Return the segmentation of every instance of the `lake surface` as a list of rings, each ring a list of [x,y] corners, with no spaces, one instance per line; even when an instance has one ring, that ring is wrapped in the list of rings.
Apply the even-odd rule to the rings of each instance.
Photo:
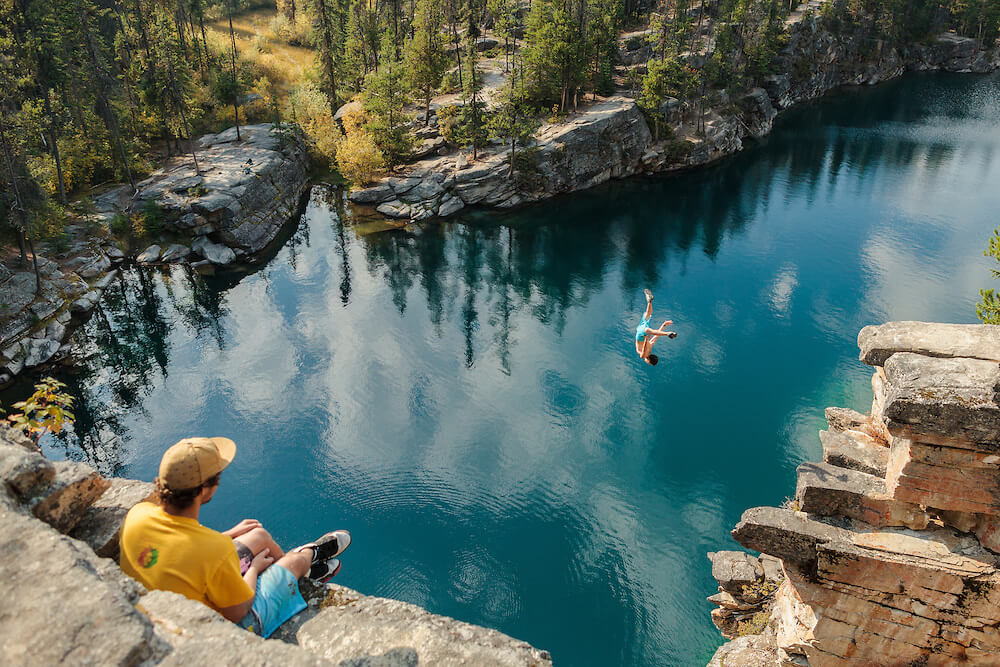
[[[107,473],[152,480],[163,449],[186,435],[228,435],[240,449],[203,521],[223,530],[245,516],[260,519],[284,545],[293,546],[332,528],[347,527],[355,537],[336,581],[369,594],[399,598],[469,622],[491,626],[550,651],[558,665],[704,665],[721,641],[704,598],[716,591],[705,552],[738,547],[727,534],[748,506],[779,503],[794,492],[796,465],[819,457],[825,406],[871,407],[870,370],[857,361],[856,335],[865,324],[900,319],[974,322],[978,290],[992,283],[984,249],[1000,212],[1000,78],[914,74],[874,89],[849,90],[787,115],[767,142],[715,167],[673,177],[617,183],[503,215],[481,213],[408,231],[383,231],[354,219],[337,192],[317,186],[298,226],[270,262],[252,274],[204,280],[181,269],[125,272],[78,335],[79,370],[67,379],[80,400],[76,430],[44,442],[48,456],[86,460]],[[655,369],[638,361],[632,342],[646,286],[655,292],[654,325],[670,316],[680,337],[658,342]]]

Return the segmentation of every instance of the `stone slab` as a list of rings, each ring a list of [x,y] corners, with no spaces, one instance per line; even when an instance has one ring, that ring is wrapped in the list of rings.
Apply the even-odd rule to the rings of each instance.
[[[900,351],[888,359],[884,365],[887,387],[884,413],[891,435],[920,441],[962,445],[988,451],[1000,451],[1000,405],[997,400],[1000,387],[1000,366],[996,362],[964,358],[935,358]]]
[[[859,471],[839,467],[826,463],[803,463],[797,468],[798,479],[796,491],[796,498],[802,511],[821,516],[842,516],[862,521],[876,527],[903,526],[919,530],[927,527],[930,518],[919,506],[894,499],[887,494],[885,479]]]
[[[858,341],[861,360],[870,365],[882,366],[891,355],[900,352],[910,352],[932,357],[963,357],[1000,362],[1000,325],[978,325],[931,323],[912,321],[900,321],[865,327],[859,332]]]
[[[824,462],[844,468],[854,470],[884,478],[886,474],[889,456],[889,448],[877,444],[870,438],[863,437],[864,433],[847,431],[836,432],[832,431],[820,431]]]

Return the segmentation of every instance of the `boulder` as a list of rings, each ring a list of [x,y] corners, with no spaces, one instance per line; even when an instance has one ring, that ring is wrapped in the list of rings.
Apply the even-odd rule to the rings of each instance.
[[[28,340],[28,345],[26,355],[24,362],[24,366],[28,368],[32,368],[40,365],[52,359],[59,350],[61,344],[61,340],[54,340],[43,338],[39,339],[33,338]]]
[[[379,205],[376,209],[378,212],[392,218],[410,218],[410,206],[398,200],[384,203]]]
[[[94,469],[83,463],[68,461],[59,461],[54,463],[55,473],[54,478],[48,486],[40,490],[38,495],[27,504],[33,515],[61,532],[68,532],[77,524],[90,507],[111,485]]]
[[[338,108],[334,115],[333,119],[340,122],[347,113],[361,111],[363,107],[360,101],[350,101]]]
[[[159,245],[154,244],[150,246],[136,257],[136,262],[140,264],[147,264],[156,262],[160,259],[161,249]]]
[[[164,250],[160,258],[161,261],[167,263],[174,262],[185,259],[191,254],[191,250],[189,247],[179,244],[172,244]]]
[[[0,479],[18,496],[23,500],[28,499],[53,482],[56,474],[55,467],[40,453],[12,443],[15,431],[4,427],[0,437]]]
[[[756,586],[763,580],[764,573],[758,559],[745,552],[729,551],[721,551],[719,552],[709,552],[708,557],[712,564],[712,576],[718,583],[721,589],[735,596],[741,596]]]
[[[192,244],[192,250],[199,255],[214,264],[221,265],[228,265],[235,261],[236,255],[232,249],[226,246],[212,242],[206,237],[198,237]]]
[[[5,585],[4,606],[0,616],[0,650],[5,665],[135,665],[155,661],[166,652],[166,647],[154,638],[152,625],[135,607],[138,597],[137,586],[110,561],[99,558],[84,544],[60,534],[47,525],[28,516],[6,511],[0,524],[0,579]]]
[[[391,186],[387,184],[381,184],[370,188],[352,191],[348,196],[349,201],[359,204],[377,204],[389,201],[395,198],[395,194]]]
[[[438,213],[439,217],[446,217],[451,215],[464,208],[465,204],[458,196],[446,195],[442,199],[439,206]]]
[[[113,477],[110,481],[110,488],[102,494],[86,512],[70,533],[71,536],[88,544],[98,556],[118,561],[119,543],[119,530],[128,511],[137,503],[153,499],[155,489],[152,483]]]

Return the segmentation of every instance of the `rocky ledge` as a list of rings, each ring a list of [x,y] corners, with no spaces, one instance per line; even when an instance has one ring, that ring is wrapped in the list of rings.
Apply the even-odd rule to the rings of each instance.
[[[761,507],[747,510],[732,535],[744,547],[762,552],[761,567],[771,558],[780,559],[781,572],[770,576],[742,551],[713,554],[713,573],[720,582],[720,593],[709,599],[720,607],[711,614],[727,637],[743,635],[720,648],[711,665],[905,665],[1000,664],[1000,424],[1000,326],[897,322],[863,328],[859,336],[862,361],[876,368],[872,378],[874,399],[868,415],[840,408],[827,408],[828,430],[820,432],[824,461],[800,465],[795,498],[781,508]]]
[[[869,42],[838,38],[823,28],[820,19],[811,18],[791,24],[788,44],[775,61],[775,74],[765,78],[763,87],[750,89],[735,99],[723,90],[711,94],[698,132],[698,109],[689,109],[679,99],[667,98],[661,110],[667,121],[664,140],[656,141],[634,100],[624,95],[601,99],[558,123],[545,123],[535,135],[533,146],[525,150],[517,173],[510,175],[509,151],[495,145],[484,150],[475,163],[463,152],[422,160],[367,188],[354,190],[348,197],[354,204],[373,206],[386,217],[415,221],[452,215],[468,206],[507,208],[594,186],[614,178],[671,171],[708,164],[744,149],[744,139],[759,139],[770,133],[779,111],[820,96],[842,85],[876,84],[896,77],[908,70],[941,70],[959,72],[990,72],[1000,67],[1000,46],[984,49],[976,40],[946,32],[927,44],[915,44],[902,49],[881,46],[873,51]],[[436,129],[427,126],[417,133],[433,150],[449,151]]]
[[[510,153],[501,147],[486,149],[474,164],[463,154],[425,160],[410,166],[398,176],[385,179],[373,187],[354,191],[348,196],[353,203],[377,206],[377,211],[389,217],[420,220],[436,216],[447,217],[470,205],[506,208],[564,193],[591,187],[609,180],[634,175],[642,171],[641,157],[652,141],[652,136],[634,100],[622,97],[611,97],[593,104],[562,123],[547,124],[535,134],[536,146],[526,154],[533,168],[522,169],[516,178],[507,178],[510,171]]]
[[[152,484],[131,480],[105,479],[84,463],[47,461],[32,442],[0,424],[0,579],[5,585],[4,605],[0,612],[0,652],[6,665],[174,665],[209,664],[412,667],[419,665],[491,665],[543,667],[552,663],[549,654],[498,632],[442,617],[402,602],[366,596],[341,586],[303,584],[309,607],[280,628],[275,638],[264,640],[232,624],[204,605],[165,591],[148,592],[117,567],[118,529],[129,508],[152,495]]]
[[[308,185],[309,160],[300,130],[292,124],[259,124],[240,127],[240,140],[234,126],[218,134],[202,136],[197,142],[196,155],[199,169],[197,173],[191,155],[175,158],[137,185],[139,191],[132,196],[127,186],[117,186],[94,199],[98,214],[105,221],[124,210],[140,210],[151,200],[163,213],[165,231],[193,240],[189,243],[151,246],[137,256],[139,263],[166,263],[186,260],[192,253],[210,264],[226,264],[260,253],[276,238],[283,225],[293,217]]]

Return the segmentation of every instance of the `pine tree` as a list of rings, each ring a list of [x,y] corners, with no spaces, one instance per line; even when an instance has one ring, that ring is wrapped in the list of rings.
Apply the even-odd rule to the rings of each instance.
[[[232,91],[232,102],[234,110],[234,117],[236,130],[237,140],[241,139],[240,133],[239,112],[239,99],[240,91],[236,65],[237,49],[232,20],[232,10],[233,0],[227,0],[227,9],[230,38],[230,48]]]
[[[376,145],[384,157],[389,169],[393,170],[409,152],[412,146],[412,137],[403,124],[406,119],[402,109],[408,101],[402,64],[393,58],[393,34],[391,29],[387,29],[383,34],[381,53],[381,66],[377,71],[369,75],[362,97],[363,108],[369,113],[371,118],[367,127]]]
[[[440,84],[448,65],[447,54],[444,47],[444,40],[441,32],[444,21],[441,0],[417,0],[414,21],[414,36],[407,44],[405,55],[405,66],[412,87],[421,94],[425,107],[424,120],[425,125],[429,122],[431,99],[434,91]]]
[[[482,74],[478,66],[478,53],[476,47],[476,40],[478,36],[478,29],[474,30],[475,25],[470,21],[466,42],[465,75],[463,93],[465,101],[462,111],[462,125],[461,136],[463,145],[471,145],[473,152],[473,160],[478,158],[478,150],[486,141],[488,137],[485,119],[486,104],[482,99]]]
[[[344,16],[339,0],[312,0],[310,8],[313,16],[313,39],[319,54],[322,88],[327,97],[332,116],[339,106],[338,91],[338,64],[344,56]]]
[[[516,60],[512,65],[510,74],[504,87],[498,96],[496,108],[492,111],[488,123],[489,132],[491,136],[505,141],[510,146],[508,178],[513,178],[515,171],[517,146],[527,146],[539,124],[534,117],[532,108],[528,105],[524,88],[524,64]]]

